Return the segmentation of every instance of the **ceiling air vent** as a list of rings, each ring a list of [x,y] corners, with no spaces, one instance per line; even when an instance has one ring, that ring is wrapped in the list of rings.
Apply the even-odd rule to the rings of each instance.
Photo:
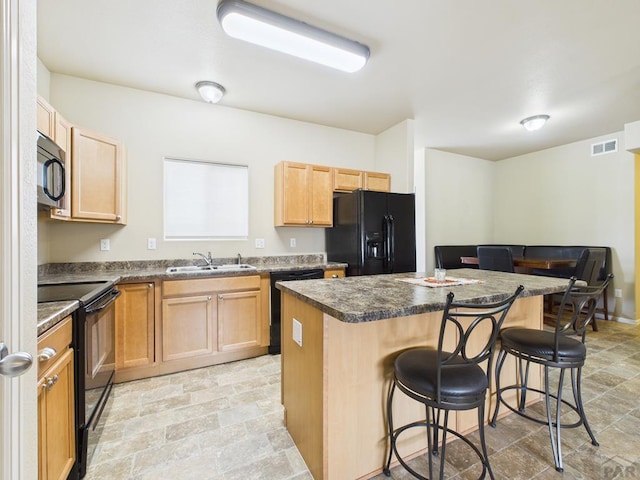
[[[617,139],[609,140],[591,145],[591,155],[594,156],[617,152]]]

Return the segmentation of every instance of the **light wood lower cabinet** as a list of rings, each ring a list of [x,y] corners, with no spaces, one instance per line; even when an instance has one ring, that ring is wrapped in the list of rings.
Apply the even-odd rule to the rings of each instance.
[[[120,372],[128,368],[143,367],[152,365],[156,362],[155,349],[155,285],[152,281],[143,283],[121,284],[116,287],[121,293],[116,302],[116,345],[115,349],[116,369]]]
[[[253,357],[266,354],[269,341],[269,305],[270,283],[268,274],[255,275],[185,279],[120,284],[116,287],[123,293],[116,302],[116,382],[122,382]]]
[[[216,298],[214,294],[207,294],[203,295],[192,295],[174,298],[163,299],[163,362],[213,354],[217,349],[216,308]]]
[[[219,349],[224,352],[263,345],[261,331],[261,295],[260,290],[247,291],[230,293],[222,293],[218,295],[218,337]]]
[[[345,272],[344,268],[339,268],[341,269],[329,269],[325,270],[324,274],[324,278],[340,278],[345,277]]]
[[[39,365],[38,370],[38,468],[40,480],[65,480],[74,466],[76,458],[75,425],[74,349],[71,346],[71,318],[69,317],[38,338]]]

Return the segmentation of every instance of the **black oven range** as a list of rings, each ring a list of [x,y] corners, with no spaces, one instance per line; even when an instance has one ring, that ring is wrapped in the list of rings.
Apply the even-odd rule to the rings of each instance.
[[[84,477],[89,460],[88,455],[88,444],[97,442],[93,435],[112,388],[115,369],[115,300],[120,294],[111,281],[95,281],[72,283],[50,283],[38,285],[38,303],[71,300],[79,300],[79,308],[73,313],[73,326],[74,368],[76,391],[76,425],[77,465],[71,472],[77,471],[78,478]]]

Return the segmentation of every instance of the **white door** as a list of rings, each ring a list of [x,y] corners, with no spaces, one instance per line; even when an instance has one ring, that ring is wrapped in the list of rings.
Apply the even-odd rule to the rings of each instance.
[[[36,1],[2,0],[0,48],[0,149],[0,341],[8,345],[8,353],[24,351],[34,355],[36,349],[37,219],[35,199],[36,149],[36,121],[35,117],[36,79]],[[37,425],[36,368],[31,367],[24,375],[12,377],[0,374],[0,480],[35,480],[37,476]],[[0,370],[7,370],[5,362]]]

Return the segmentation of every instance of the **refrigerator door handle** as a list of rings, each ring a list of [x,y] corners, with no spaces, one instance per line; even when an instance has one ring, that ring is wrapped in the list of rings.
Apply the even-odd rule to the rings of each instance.
[[[384,215],[384,233],[385,255],[385,273],[393,273],[394,269],[394,220],[392,215]]]

